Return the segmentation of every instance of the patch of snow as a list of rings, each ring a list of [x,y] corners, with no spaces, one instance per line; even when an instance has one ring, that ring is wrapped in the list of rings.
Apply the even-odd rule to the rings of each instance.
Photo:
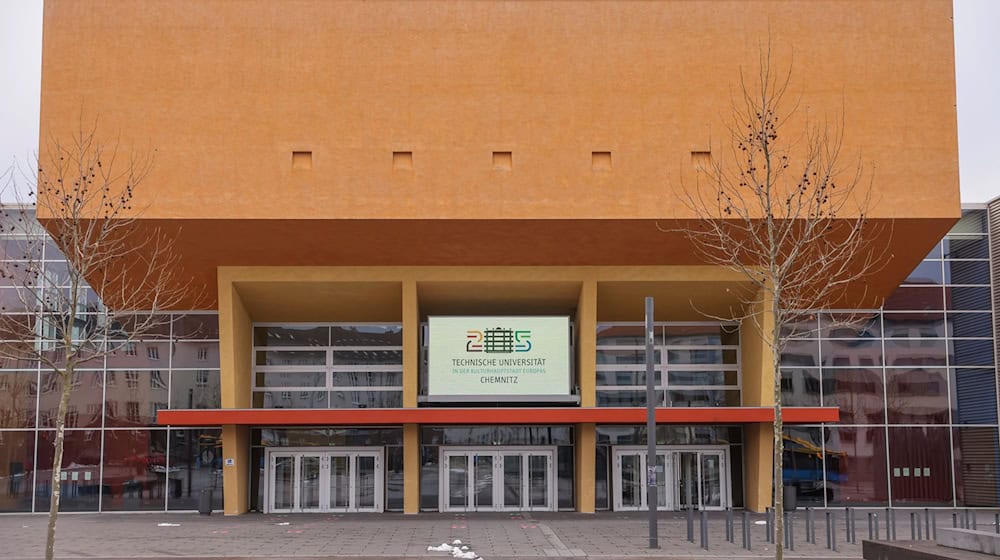
[[[454,548],[446,543],[443,543],[437,546],[428,546],[426,550],[430,551],[451,552]]]
[[[286,526],[290,525],[290,522],[278,522],[280,523],[276,523],[276,525],[281,526]]]
[[[158,525],[156,526],[163,527],[178,527],[182,525],[178,523],[158,523]]]
[[[458,539],[454,539],[451,544],[455,546],[462,545],[462,541]]]
[[[766,525],[767,522],[763,520],[759,520],[754,522],[755,525]]]

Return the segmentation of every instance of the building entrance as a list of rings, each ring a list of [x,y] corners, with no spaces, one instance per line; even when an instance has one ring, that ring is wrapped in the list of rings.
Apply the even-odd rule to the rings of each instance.
[[[731,498],[728,463],[729,451],[726,446],[700,447],[671,447],[659,446],[656,451],[657,491],[657,510],[680,510],[689,508],[709,510],[721,510],[730,506]],[[646,447],[632,446],[613,448],[613,461],[614,509],[618,511],[643,510],[648,508],[646,487],[647,463]]]
[[[446,448],[441,451],[440,511],[514,511],[519,510],[552,511],[556,509],[555,462],[555,448],[509,448],[505,449],[463,448]]]
[[[362,448],[353,449],[341,448],[309,448],[301,449],[280,448],[268,450],[266,456],[266,513],[321,512],[383,512],[384,473],[382,449]]]

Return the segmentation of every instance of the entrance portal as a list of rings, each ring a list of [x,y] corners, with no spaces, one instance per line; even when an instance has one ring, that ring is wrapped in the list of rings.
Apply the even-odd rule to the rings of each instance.
[[[446,448],[441,451],[440,511],[556,511],[555,448],[510,448],[502,450],[478,448]]]
[[[729,449],[724,446],[702,447],[673,447],[659,446],[656,451],[657,493],[657,510],[680,510],[689,508],[709,510],[721,510],[729,507],[731,502],[728,465]],[[643,510],[648,508],[646,487],[647,453],[645,446],[614,447],[613,463],[614,509],[618,511]]]
[[[266,513],[321,512],[383,512],[384,475],[382,449],[311,448],[301,449],[278,448],[266,450]]]

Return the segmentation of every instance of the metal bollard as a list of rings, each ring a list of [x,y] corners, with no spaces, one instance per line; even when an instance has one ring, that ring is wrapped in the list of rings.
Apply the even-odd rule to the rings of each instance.
[[[813,508],[809,507],[810,508],[806,508],[806,541],[808,543],[815,544],[814,537],[813,512]]]
[[[867,519],[868,517],[868,540],[875,540],[873,528],[873,512],[868,512]]]
[[[845,542],[849,543],[853,542],[852,534],[853,512],[852,508],[846,506],[845,511]]]
[[[874,531],[875,529],[874,538],[875,540],[879,540],[880,536],[880,529],[879,525],[878,514],[877,513],[873,513],[874,521]]]
[[[952,514],[952,520],[953,528],[958,528],[958,515],[957,511],[953,511]]]
[[[994,522],[995,532],[1000,535],[1000,513],[996,513],[998,514],[995,514],[995,518]]]
[[[936,532],[936,513],[931,513],[931,528],[934,533],[928,533],[930,539],[936,540],[937,533]]]
[[[793,515],[789,514],[785,514],[785,523],[786,545],[788,550],[793,551],[795,550],[794,530],[794,524],[795,520]]]
[[[751,550],[751,538],[750,523],[749,512],[745,511],[742,514],[742,526],[743,548],[747,550]]]
[[[890,508],[886,507],[885,510],[885,536],[886,534],[885,541],[892,541],[891,523]]]
[[[965,509],[964,512],[964,517],[963,515],[964,521],[963,528],[968,529],[970,528],[970,513],[968,509]]]
[[[825,514],[825,518],[826,526],[825,524],[826,532],[826,547],[831,550],[832,546],[832,541],[831,518],[831,512],[826,510]]]
[[[917,517],[918,514],[914,512],[910,512],[911,540],[917,540],[917,535],[916,531],[919,526],[919,520]]]
[[[727,507],[726,510],[726,522],[725,520],[726,528],[726,538],[727,542],[734,543],[735,538],[734,535],[733,516],[732,509]]]
[[[709,548],[708,525],[708,512],[702,509],[700,517],[700,533],[701,547],[706,550],[710,549]]]
[[[925,534],[926,534],[928,540],[932,539],[931,535],[930,522],[931,512],[929,508],[925,508],[924,512],[925,516],[924,521]]]
[[[765,517],[766,543],[774,543],[773,523],[772,519],[773,511],[771,508],[766,508]]]
[[[831,514],[831,533],[830,531],[831,536],[832,548],[831,550],[835,552],[837,551],[836,530],[836,513],[834,510]]]
[[[694,529],[693,508],[689,505],[687,512],[687,541],[693,543],[694,541]]]
[[[896,511],[893,509],[891,509],[889,514],[891,521],[891,540],[893,541],[897,540],[896,531]],[[888,533],[887,535],[887,540],[890,540]]]
[[[975,510],[972,510],[971,514],[972,516],[972,530],[978,530],[977,515]]]

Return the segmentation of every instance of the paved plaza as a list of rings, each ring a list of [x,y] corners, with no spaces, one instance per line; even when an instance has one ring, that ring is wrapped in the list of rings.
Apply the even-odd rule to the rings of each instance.
[[[750,516],[752,545],[749,551],[742,547],[741,514],[734,515],[735,543],[726,542],[726,515],[716,512],[708,517],[708,550],[701,548],[698,516],[694,525],[694,543],[687,542],[687,519],[684,514],[662,513],[658,524],[661,548],[648,549],[648,524],[645,515],[606,512],[591,515],[572,513],[447,514],[339,514],[287,515],[249,514],[238,516],[150,513],[110,514],[65,514],[60,517],[57,536],[57,557],[98,559],[155,558],[452,558],[447,552],[428,551],[428,547],[460,540],[484,560],[547,557],[571,557],[610,560],[623,557],[662,558],[767,557],[773,555],[773,545],[767,544],[763,514]],[[816,544],[806,543],[806,514],[802,511],[795,513],[795,549],[787,554],[793,558],[860,558],[862,539],[867,538],[867,512],[856,511],[857,544],[845,543],[844,510],[836,510],[837,552],[827,548],[824,510],[815,511]],[[46,519],[45,515],[0,515],[0,557],[13,560],[43,558]],[[897,538],[910,539],[909,513],[898,511]],[[992,530],[993,512],[979,512],[979,529]],[[951,526],[951,510],[939,510],[936,514],[938,526]]]

